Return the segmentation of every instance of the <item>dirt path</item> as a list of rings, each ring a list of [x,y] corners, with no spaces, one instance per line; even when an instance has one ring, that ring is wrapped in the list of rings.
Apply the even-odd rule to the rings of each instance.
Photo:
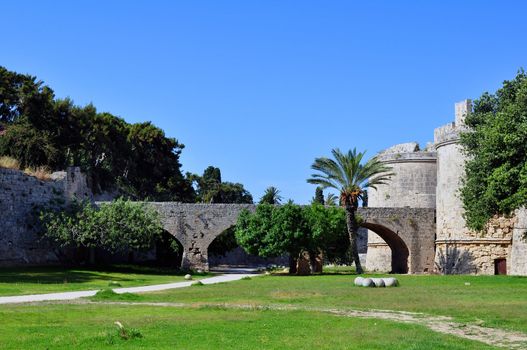
[[[345,317],[373,318],[406,323],[416,324],[425,326],[432,330],[437,332],[482,342],[489,345],[511,349],[527,349],[527,334],[519,332],[511,331],[495,328],[483,327],[476,324],[471,324],[456,322],[451,317],[441,316],[433,316],[419,313],[385,310],[353,310],[345,309],[301,307],[277,305],[224,304],[222,303],[197,303],[193,304],[177,303],[155,302],[95,302],[83,300],[79,300],[74,303],[85,303],[123,305],[138,305],[165,307],[183,307],[190,308],[213,307],[222,307],[230,309],[265,310],[269,310],[290,311],[295,310],[327,313]]]

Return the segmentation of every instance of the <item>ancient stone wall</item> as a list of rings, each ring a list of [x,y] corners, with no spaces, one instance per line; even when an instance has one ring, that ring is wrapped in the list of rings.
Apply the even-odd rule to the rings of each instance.
[[[73,197],[84,198],[91,196],[86,186],[86,180],[78,168],[71,168],[66,171],[52,174],[51,180],[44,181],[18,170],[0,168],[0,266],[28,265],[51,264],[58,262],[56,252],[48,245],[40,241],[33,228],[32,215],[36,207],[55,201],[63,202]]]
[[[516,215],[511,217],[501,216],[495,216],[488,222],[484,230],[477,232],[465,230],[463,235],[458,235],[454,238],[436,239],[436,268],[438,272],[447,273],[476,274],[495,274],[495,263],[496,259],[505,259],[510,262],[511,246],[513,233],[517,220]]]
[[[512,236],[512,245],[510,255],[510,262],[508,265],[508,273],[512,275],[527,275],[527,208],[522,208],[516,211],[516,221]]]

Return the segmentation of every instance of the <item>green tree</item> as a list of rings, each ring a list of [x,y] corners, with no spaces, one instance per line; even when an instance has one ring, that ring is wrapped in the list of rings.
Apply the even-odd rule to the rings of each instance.
[[[311,244],[310,231],[302,207],[289,203],[282,206],[276,206],[266,203],[258,205],[254,214],[247,211],[243,211],[238,220],[235,233],[237,242],[250,254],[257,255],[263,257],[273,257],[280,256],[287,253],[290,257],[290,273],[296,273],[296,261],[300,253],[311,248]]]
[[[280,196],[280,192],[276,187],[272,186],[269,186],[265,191],[259,202],[260,204],[264,204],[264,203],[273,205],[278,204],[280,204],[282,197]]]
[[[179,162],[179,158],[184,145],[179,143],[175,138],[166,138],[164,131],[149,122],[130,125],[129,129],[128,140],[131,145],[131,149],[132,159],[126,179],[135,193],[136,198],[145,198],[156,200],[186,201],[193,196],[193,190],[191,185],[183,176],[180,170],[181,166]]]
[[[48,131],[40,131],[26,122],[9,125],[0,137],[0,155],[9,156],[18,160],[22,168],[31,167],[46,166],[50,164],[56,164],[61,152],[53,140],[53,136]]]
[[[6,155],[17,159],[23,167],[33,167],[44,166],[54,170],[62,170],[68,166],[80,166],[87,175],[94,192],[113,191],[130,198],[192,202],[195,196],[191,182],[184,178],[180,170],[179,156],[184,146],[174,139],[165,136],[164,132],[150,123],[128,124],[122,119],[107,113],[98,113],[92,104],[82,107],[77,106],[69,99],[55,99],[53,90],[34,77],[9,71],[5,67],[0,67],[0,128],[2,132],[0,139],[0,155]]]
[[[340,192],[340,203],[345,208],[346,216],[347,228],[352,256],[356,266],[357,273],[361,274],[363,271],[359,258],[357,246],[357,239],[358,225],[356,215],[359,203],[366,189],[375,187],[386,183],[394,173],[390,172],[391,168],[385,165],[375,158],[370,159],[364,165],[362,162],[365,152],[356,152],[356,148],[343,154],[338,148],[332,150],[333,159],[324,157],[316,158],[312,166],[313,170],[318,171],[318,173],[314,174],[308,179],[308,183],[319,185],[323,188],[334,188]]]
[[[87,202],[73,204],[65,208],[41,210],[39,217],[40,224],[44,237],[61,246],[92,248],[98,247],[110,252],[133,250],[144,250],[152,247],[155,239],[161,236],[162,228],[157,212],[141,202],[134,202],[118,199],[110,203],[104,203],[98,208]]]
[[[314,198],[312,199],[312,203],[316,203],[324,205],[325,202],[322,188],[318,187],[316,187],[315,194]]]
[[[206,203],[236,203],[240,204],[244,203],[249,204],[253,203],[252,195],[246,190],[241,183],[222,182],[220,169],[216,167],[210,166],[204,170],[203,176],[188,174],[186,177],[197,184],[197,197],[198,201]]]
[[[239,217],[236,227],[235,236],[238,243],[248,253],[265,257],[274,257],[286,254],[290,255],[290,273],[295,273],[297,259],[302,252],[307,251],[311,258],[311,264],[314,265],[314,259],[320,252],[324,252],[333,261],[338,260],[338,256],[344,255],[348,246],[348,239],[344,209],[337,207],[327,208],[320,204],[315,204],[303,207],[290,202],[281,206],[277,206],[265,203],[258,205],[255,212],[243,211]]]
[[[461,142],[468,157],[465,170],[466,176],[461,191],[467,225],[471,228],[481,230],[490,218],[496,214],[509,214],[514,210],[527,203],[527,75],[522,69],[513,80],[504,82],[502,87],[494,94],[484,93],[479,99],[474,102],[474,111],[466,117],[466,123],[470,129],[461,135]]]
[[[337,206],[338,198],[339,197],[332,193],[328,193],[328,194],[326,197],[324,204],[327,206]]]
[[[318,203],[313,203],[312,205],[304,207],[304,215],[307,221],[309,229],[309,235],[310,243],[307,249],[311,258],[311,264],[313,267],[315,263],[314,259],[321,251],[324,255],[325,260],[336,263],[344,261],[349,248],[349,239],[347,234],[346,219],[345,211],[341,208],[336,206],[330,206],[326,207]]]

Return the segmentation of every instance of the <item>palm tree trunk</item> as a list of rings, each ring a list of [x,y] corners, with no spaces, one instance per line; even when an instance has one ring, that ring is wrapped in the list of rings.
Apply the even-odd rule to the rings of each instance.
[[[347,228],[350,242],[350,247],[353,259],[355,263],[356,269],[356,274],[362,274],[363,270],[360,261],[357,245],[357,238],[358,226],[355,214],[357,208],[351,205],[346,205],[345,207]]]

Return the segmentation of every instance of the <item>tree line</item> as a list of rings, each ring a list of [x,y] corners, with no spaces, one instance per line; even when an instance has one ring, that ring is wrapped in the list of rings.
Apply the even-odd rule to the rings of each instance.
[[[69,166],[80,166],[88,178],[88,182],[94,193],[109,192],[135,200],[147,200],[193,202],[197,201],[214,202],[252,203],[252,196],[238,183],[221,182],[221,176],[218,168],[206,169],[203,176],[188,173],[184,175],[181,170],[180,155],[185,146],[176,139],[166,136],[163,130],[148,122],[130,124],[120,117],[107,112],[98,112],[94,105],[78,106],[69,98],[62,99],[56,98],[53,90],[36,77],[11,71],[0,65],[0,156],[8,156],[17,160],[22,167],[45,167],[51,171],[62,170]]]

